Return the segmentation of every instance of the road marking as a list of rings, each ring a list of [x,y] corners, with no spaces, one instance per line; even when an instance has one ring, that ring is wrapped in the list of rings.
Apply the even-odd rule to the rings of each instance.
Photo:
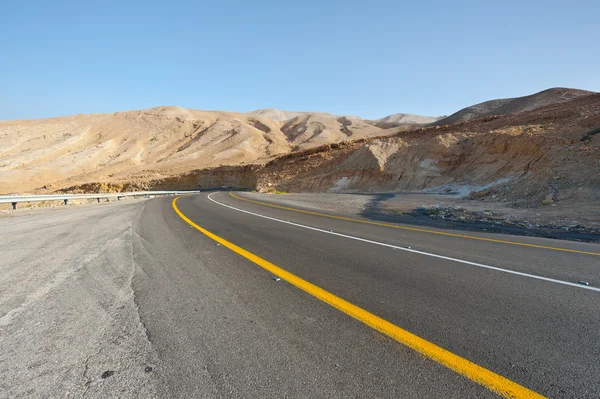
[[[487,269],[506,273],[569,286],[577,288],[600,292],[600,288],[542,276],[525,273],[493,266],[445,256],[395,245],[384,243],[322,229],[304,225],[263,215],[238,208],[217,201],[210,197],[216,193],[212,193],[206,197],[211,201],[222,206],[241,212],[255,216],[290,225],[337,236],[364,242],[377,245],[404,251],[460,263]]]
[[[477,383],[507,398],[544,398],[543,396],[506,378],[457,355],[401,328],[323,289],[222,238],[198,225],[182,213],[177,206],[177,200],[182,197],[176,197],[172,203],[172,207],[179,216],[191,226],[218,243],[311,295],[385,335],[456,372]]]
[[[427,229],[409,227],[386,223],[369,221],[315,212],[294,208],[286,207],[240,197],[230,192],[230,195],[235,198],[240,200],[257,204],[285,210],[301,213],[324,217],[335,219],[355,222],[412,231],[463,238],[483,241],[538,248],[545,249],[589,255],[600,256],[600,253],[594,252],[590,252],[565,248],[555,247],[533,244],[504,240],[451,233]]]

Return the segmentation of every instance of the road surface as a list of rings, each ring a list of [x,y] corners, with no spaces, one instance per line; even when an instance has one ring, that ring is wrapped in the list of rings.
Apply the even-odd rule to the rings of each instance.
[[[172,198],[104,205],[1,219],[3,254],[15,251],[2,266],[3,280],[0,347],[2,372],[0,396],[135,397],[294,397],[303,398],[392,397],[431,398],[498,397],[498,393],[563,398],[598,398],[600,394],[600,310],[600,246],[596,244],[380,224],[350,215],[277,208],[277,197],[220,192],[179,198],[174,205]],[[49,225],[44,233],[32,231],[38,224]]]

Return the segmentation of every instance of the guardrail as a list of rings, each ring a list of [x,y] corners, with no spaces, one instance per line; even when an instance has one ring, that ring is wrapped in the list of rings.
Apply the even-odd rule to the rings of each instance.
[[[84,199],[96,199],[100,203],[100,199],[115,198],[118,200],[125,197],[169,195],[179,195],[199,193],[201,191],[141,191],[137,192],[105,193],[73,194],[63,194],[41,195],[32,195],[20,196],[16,195],[0,196],[0,203],[11,203],[13,207],[13,211],[17,209],[17,204],[21,202],[57,201],[63,201],[65,205],[68,205],[69,200]]]

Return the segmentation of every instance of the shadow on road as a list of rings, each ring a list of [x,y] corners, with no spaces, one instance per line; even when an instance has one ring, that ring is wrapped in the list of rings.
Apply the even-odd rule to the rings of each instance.
[[[371,198],[363,210],[359,215],[370,220],[389,223],[397,223],[425,227],[431,227],[439,229],[444,229],[517,235],[550,238],[599,243],[600,239],[600,233],[592,230],[580,231],[567,231],[555,226],[538,226],[531,228],[492,222],[472,220],[465,221],[459,220],[450,220],[431,217],[426,208],[416,208],[409,212],[399,213],[386,209],[385,202],[392,199],[401,199],[402,194],[384,193],[368,194]],[[471,217],[477,217],[475,213],[471,213]]]

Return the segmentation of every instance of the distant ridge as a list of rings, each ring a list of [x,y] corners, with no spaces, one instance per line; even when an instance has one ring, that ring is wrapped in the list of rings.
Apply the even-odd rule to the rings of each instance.
[[[435,125],[448,125],[459,122],[488,116],[530,111],[545,106],[565,102],[583,96],[590,95],[596,93],[588,91],[568,88],[552,88],[530,95],[521,97],[498,99],[488,101],[464,108],[449,116],[438,120],[433,123]]]
[[[397,113],[370,122],[374,125],[384,129],[389,128],[395,127],[404,124],[429,124],[435,122],[440,119],[446,117],[444,116],[439,117],[425,116],[412,114]]]
[[[249,112],[245,115],[251,115],[265,117],[273,120],[280,121],[287,121],[294,118],[301,116],[306,116],[308,115],[320,117],[333,118],[345,117],[353,119],[363,119],[359,117],[352,115],[335,115],[330,113],[320,112],[308,112],[288,111],[270,108],[266,108]]]
[[[367,164],[356,163],[369,170],[379,170],[387,164],[383,160],[401,152],[402,146],[390,138],[412,131],[416,143],[428,135],[423,132],[452,130],[463,126],[445,127],[455,122],[472,120],[470,130],[489,121],[477,119],[490,115],[511,114],[502,120],[506,122],[517,115],[549,111],[556,123],[564,123],[561,116],[569,110],[579,109],[573,104],[597,99],[599,95],[583,90],[555,88],[524,97],[493,100],[467,107],[448,117],[435,117],[398,113],[373,121],[362,119],[356,116],[345,116],[319,112],[298,112],[273,109],[261,109],[247,113],[196,110],[173,106],[167,106],[105,114],[82,114],[55,118],[0,122],[0,194],[32,191],[38,189],[51,190],[94,182],[122,184],[145,184],[169,176],[179,176],[198,169],[255,164],[266,164],[278,157],[319,148],[342,148],[336,144],[357,145],[371,140],[394,143],[366,157]],[[600,127],[600,116],[595,108],[592,114],[576,120],[578,138]],[[397,164],[398,169],[419,173],[421,166]],[[346,166],[330,163],[330,167],[343,171]],[[444,129],[435,129],[434,125],[442,125]],[[449,143],[457,138],[448,136]],[[347,165],[355,165],[352,158]]]

